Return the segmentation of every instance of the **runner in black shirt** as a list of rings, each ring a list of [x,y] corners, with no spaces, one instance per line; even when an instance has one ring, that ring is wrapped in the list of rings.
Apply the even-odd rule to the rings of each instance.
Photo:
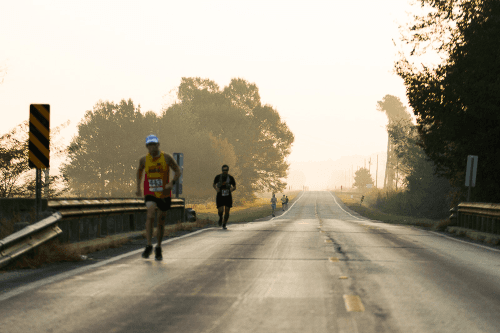
[[[222,174],[217,175],[214,180],[213,186],[217,193],[216,199],[216,203],[218,210],[219,220],[218,224],[224,228],[222,229],[227,229],[226,225],[229,218],[229,212],[232,205],[232,193],[236,188],[236,184],[234,178],[228,174],[229,168],[227,165],[222,165]],[[224,221],[222,220],[223,216],[224,212]]]

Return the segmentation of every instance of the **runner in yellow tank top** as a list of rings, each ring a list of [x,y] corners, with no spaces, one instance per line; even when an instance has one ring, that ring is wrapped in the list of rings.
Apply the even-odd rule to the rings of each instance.
[[[169,183],[169,166],[166,161],[164,152],[160,152],[158,156],[154,157],[150,154],[146,155],[145,166],[144,196],[154,196],[157,198],[164,198],[171,197],[171,191],[164,193],[164,185]]]
[[[171,199],[171,190],[174,184],[181,176],[181,170],[171,155],[160,151],[158,138],[154,135],[151,135],[146,138],[146,146],[149,152],[147,156],[141,158],[137,174],[137,188],[136,195],[141,197],[141,190],[140,186],[143,172],[145,171],[144,189],[145,201],[147,208],[146,231],[147,245],[142,255],[144,259],[149,257],[152,251],[152,234],[155,212],[158,207],[160,211],[157,230],[157,245],[155,249],[155,260],[162,260],[161,242],[163,237],[166,214],[167,210],[170,209]],[[173,179],[169,182],[169,173],[171,167],[175,174]]]

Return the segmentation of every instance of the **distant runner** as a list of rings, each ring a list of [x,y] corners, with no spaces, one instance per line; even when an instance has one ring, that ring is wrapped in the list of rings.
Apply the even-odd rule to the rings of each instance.
[[[163,260],[161,245],[164,232],[166,213],[171,207],[171,190],[175,183],[181,176],[181,170],[171,155],[159,150],[159,139],[154,135],[149,135],[146,139],[146,146],[149,152],[146,156],[140,159],[139,167],[137,173],[137,188],[136,195],[141,197],[141,183],[143,171],[145,171],[144,187],[145,203],[147,208],[146,231],[147,245],[142,255],[143,258],[149,258],[152,251],[152,233],[154,222],[156,207],[161,211],[159,216],[157,228],[157,245],[155,249],[155,260]],[[169,176],[170,166],[175,173],[173,180],[169,182]]]
[[[275,197],[275,193],[272,194],[271,202],[272,212],[272,216],[275,217],[275,213],[277,201],[277,198]]]
[[[288,204],[289,200],[287,195],[286,198],[285,205],[285,209],[288,209]]]
[[[228,221],[229,217],[229,212],[233,202],[231,193],[236,190],[236,185],[235,180],[232,176],[228,174],[229,168],[227,165],[222,165],[222,174],[216,176],[214,180],[213,187],[217,191],[216,202],[219,218],[218,225],[223,227],[223,229],[227,229],[226,225]],[[224,214],[224,221],[223,218],[223,212]]]
[[[284,194],[282,198],[281,197],[282,207],[283,212],[285,209],[286,202],[286,198]]]

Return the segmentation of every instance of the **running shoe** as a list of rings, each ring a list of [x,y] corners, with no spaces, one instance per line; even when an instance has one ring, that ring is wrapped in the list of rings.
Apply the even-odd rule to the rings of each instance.
[[[147,245],[145,249],[143,253],[142,252],[142,257],[148,259],[152,252],[152,245]]]
[[[222,227],[224,228],[222,229],[227,229],[225,222]]]
[[[163,259],[162,255],[162,251],[161,247],[157,247],[159,246],[155,247],[155,260],[159,261]]]

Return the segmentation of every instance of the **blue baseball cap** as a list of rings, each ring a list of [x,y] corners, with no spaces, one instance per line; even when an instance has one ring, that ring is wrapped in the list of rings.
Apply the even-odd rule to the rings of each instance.
[[[146,139],[146,145],[150,144],[151,143],[159,143],[159,141],[157,137],[154,135],[153,134],[149,135]]]

